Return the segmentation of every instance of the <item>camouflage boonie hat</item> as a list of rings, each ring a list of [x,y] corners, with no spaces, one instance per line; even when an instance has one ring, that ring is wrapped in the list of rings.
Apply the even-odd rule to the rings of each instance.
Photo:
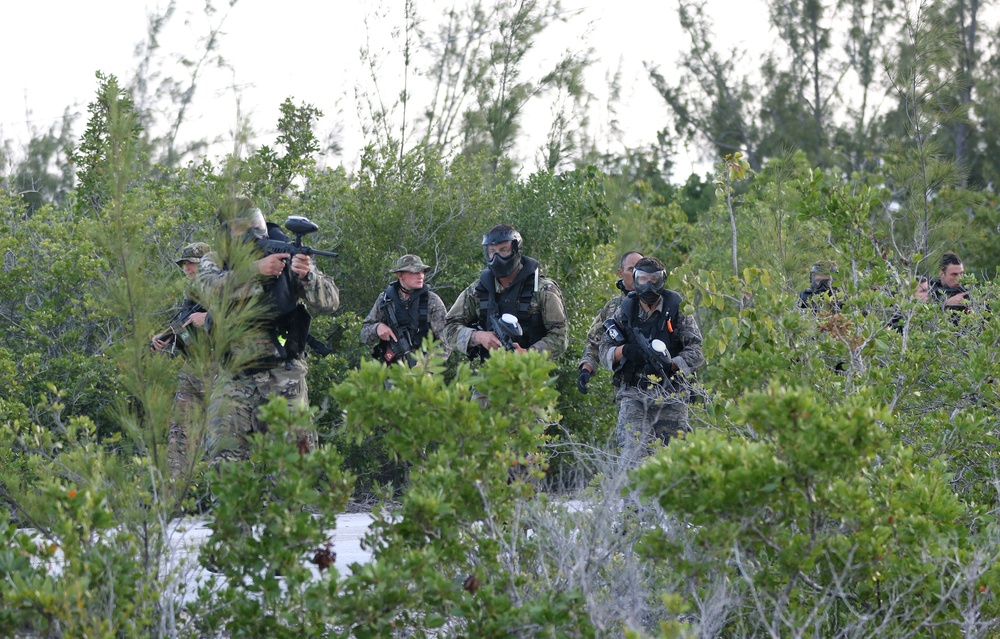
[[[402,271],[414,273],[425,273],[432,269],[431,267],[423,263],[419,256],[411,254],[407,254],[399,258],[394,269],[390,269],[389,273],[397,273]]]
[[[825,260],[814,263],[810,269],[810,273],[821,275],[826,275],[828,276],[838,272],[837,264],[833,261]]]
[[[174,261],[178,266],[182,266],[186,262],[199,263],[204,255],[210,252],[210,246],[203,242],[196,242],[187,245],[181,249],[180,257]]]

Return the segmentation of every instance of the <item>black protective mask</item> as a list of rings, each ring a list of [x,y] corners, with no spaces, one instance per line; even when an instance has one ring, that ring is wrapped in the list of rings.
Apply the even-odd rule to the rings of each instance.
[[[640,299],[645,303],[650,306],[656,303],[660,296],[660,291],[654,291],[647,291],[639,295]]]
[[[662,270],[655,273],[637,270],[633,271],[635,290],[637,295],[642,301],[648,305],[655,304],[664,289],[665,274]]]
[[[819,293],[833,290],[832,289],[832,281],[829,279],[820,279],[814,283],[812,288],[814,293]]]
[[[485,258],[489,269],[496,278],[501,279],[508,277],[516,270],[521,260],[521,237],[519,233],[511,228],[501,229],[483,235],[482,244]],[[507,241],[511,242],[511,255],[503,258],[499,253],[489,254],[489,246],[496,246]]]
[[[487,260],[488,267],[495,277],[499,279],[505,278],[512,274],[520,262],[520,251],[514,250],[511,255],[505,258],[496,252],[491,258]]]

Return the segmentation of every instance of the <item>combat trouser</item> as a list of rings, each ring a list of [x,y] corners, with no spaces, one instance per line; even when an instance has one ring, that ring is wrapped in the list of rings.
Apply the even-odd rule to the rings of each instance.
[[[308,395],[306,381],[307,366],[302,358],[296,358],[260,371],[236,376],[225,382],[220,396],[212,402],[210,410],[208,456],[214,462],[229,460],[244,460],[249,458],[249,438],[252,434],[267,432],[267,425],[260,420],[257,409],[273,395],[285,398],[292,407],[308,407]]]
[[[688,419],[688,392],[658,385],[649,385],[646,389],[633,385],[621,385],[616,394],[616,400],[619,404],[616,437],[624,459],[628,465],[633,465],[650,451],[654,439],[659,439],[664,446],[672,439],[690,430]]]

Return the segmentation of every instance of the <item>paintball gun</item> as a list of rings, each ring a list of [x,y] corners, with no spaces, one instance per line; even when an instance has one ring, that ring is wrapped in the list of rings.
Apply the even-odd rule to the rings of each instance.
[[[257,240],[258,244],[266,255],[281,253],[286,253],[294,256],[298,254],[309,255],[317,255],[329,257],[338,257],[338,253],[311,248],[302,243],[303,236],[318,231],[319,227],[307,218],[300,216],[289,216],[284,225],[295,237],[294,241],[290,242],[266,238]]]
[[[497,336],[505,349],[512,352],[516,352],[515,338],[522,336],[523,332],[516,315],[505,313],[498,317],[494,315],[490,316],[490,328]]]
[[[659,339],[650,340],[638,331],[631,329],[632,341],[638,345],[642,352],[646,363],[646,370],[652,373],[659,374],[666,380],[673,376],[674,366],[672,360],[665,343]]]
[[[411,352],[412,347],[409,332],[400,327],[395,313],[394,302],[386,297],[383,307],[387,312],[389,321],[387,323],[399,340],[394,342],[383,340],[374,348],[373,355],[376,359],[381,359],[387,364],[391,364],[404,358],[411,369],[418,363]]]
[[[187,324],[193,314],[208,311],[200,303],[188,300],[171,319],[164,330],[154,336],[154,340],[167,342],[171,345],[168,354],[174,355],[177,350],[183,351],[192,338],[190,330]],[[155,350],[155,346],[151,343],[150,349]]]

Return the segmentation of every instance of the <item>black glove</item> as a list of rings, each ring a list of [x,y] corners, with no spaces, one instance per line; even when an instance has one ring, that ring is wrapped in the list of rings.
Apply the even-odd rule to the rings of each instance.
[[[629,362],[640,365],[645,363],[645,358],[643,350],[638,344],[633,343],[629,343],[624,345],[622,353],[623,358]]]
[[[581,393],[586,394],[588,393],[587,385],[591,378],[592,374],[587,368],[582,368],[578,377],[578,389]]]

